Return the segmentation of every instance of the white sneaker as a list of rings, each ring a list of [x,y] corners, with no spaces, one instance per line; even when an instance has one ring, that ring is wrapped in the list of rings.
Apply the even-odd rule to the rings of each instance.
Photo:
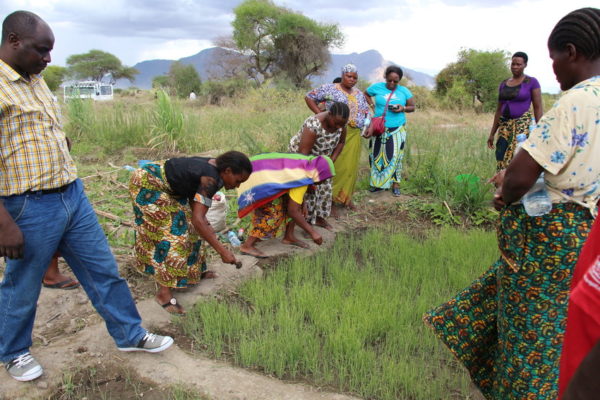
[[[35,379],[42,375],[43,370],[39,363],[33,358],[29,352],[19,356],[6,364],[5,363],[5,368],[11,376],[18,381],[30,381]]]
[[[156,353],[165,350],[171,346],[174,342],[173,338],[166,336],[157,335],[152,333],[147,333],[138,343],[136,347],[127,347],[123,348],[119,347],[118,349],[125,352],[138,351],[143,351],[152,353]]]

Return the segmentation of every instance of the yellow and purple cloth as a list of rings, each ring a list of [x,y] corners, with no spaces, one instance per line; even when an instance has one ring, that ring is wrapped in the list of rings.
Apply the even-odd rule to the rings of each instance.
[[[291,189],[314,184],[335,176],[335,169],[332,160],[327,156],[310,156],[294,153],[265,153],[250,157],[253,171],[248,180],[241,184],[238,190],[238,216],[242,218],[253,210],[283,195]]]

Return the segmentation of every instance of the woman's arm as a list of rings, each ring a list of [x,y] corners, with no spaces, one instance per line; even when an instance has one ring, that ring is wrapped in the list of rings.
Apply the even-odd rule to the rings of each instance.
[[[331,156],[331,160],[335,162],[337,158],[342,151],[345,144],[346,135],[347,129],[345,125],[342,129],[342,132],[338,143],[334,149]]]
[[[305,126],[303,129],[300,140],[298,152],[305,155],[310,155],[313,147],[316,140],[316,133]]]
[[[374,114],[374,103],[373,98],[366,92],[368,91],[364,91],[363,93],[365,97],[366,102],[373,112]]]
[[[493,149],[494,149],[494,137],[499,125],[500,117],[501,113],[502,105],[499,101],[498,103],[494,117],[493,124],[488,138],[487,143],[488,148]]]
[[[309,109],[316,114],[322,112],[319,108],[315,100],[307,96],[305,97],[305,101]]]
[[[536,123],[540,120],[543,114],[543,104],[541,94],[541,88],[537,88],[532,90],[531,95],[532,95],[532,99],[534,115]]]
[[[495,203],[496,208],[503,205],[508,205],[520,199],[534,184],[544,169],[530,156],[528,152],[524,150],[519,150],[507,168],[501,183],[499,190],[500,202],[496,204],[496,198]]]
[[[192,224],[201,237],[207,242],[220,254],[221,258],[224,263],[234,264],[236,263],[236,259],[233,253],[222,244],[217,238],[213,229],[210,225],[206,217],[206,214],[208,210],[208,206],[196,201],[191,201],[192,215]]]
[[[311,225],[307,222],[303,213],[302,206],[293,200],[288,196],[287,212],[289,217],[299,226],[303,229],[310,235],[312,240],[319,245],[323,244],[321,235],[314,230]]]

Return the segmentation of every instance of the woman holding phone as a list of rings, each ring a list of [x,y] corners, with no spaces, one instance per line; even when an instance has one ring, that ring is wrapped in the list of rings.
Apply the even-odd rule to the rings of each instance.
[[[384,76],[385,82],[374,83],[364,92],[368,104],[374,108],[375,117],[383,116],[385,109],[385,132],[380,136],[372,137],[371,129],[367,130],[366,136],[371,138],[369,145],[370,150],[369,161],[371,169],[370,178],[370,191],[375,192],[391,188],[393,196],[400,196],[400,190],[399,185],[406,138],[406,131],[405,127],[406,121],[405,113],[416,111],[412,93],[406,87],[398,85],[404,73],[400,67],[392,65],[386,68]]]

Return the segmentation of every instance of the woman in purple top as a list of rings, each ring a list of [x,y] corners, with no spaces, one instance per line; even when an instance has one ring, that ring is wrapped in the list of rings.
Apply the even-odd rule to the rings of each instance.
[[[496,148],[497,171],[505,169],[512,160],[516,144],[516,135],[523,133],[528,135],[532,117],[530,109],[532,103],[536,123],[541,118],[543,111],[540,86],[536,78],[525,75],[524,71],[527,65],[528,57],[525,52],[516,52],[512,57],[511,67],[512,77],[503,81],[499,87],[499,100],[490,134],[487,141],[488,148],[494,149],[494,138],[497,130],[498,136]]]

